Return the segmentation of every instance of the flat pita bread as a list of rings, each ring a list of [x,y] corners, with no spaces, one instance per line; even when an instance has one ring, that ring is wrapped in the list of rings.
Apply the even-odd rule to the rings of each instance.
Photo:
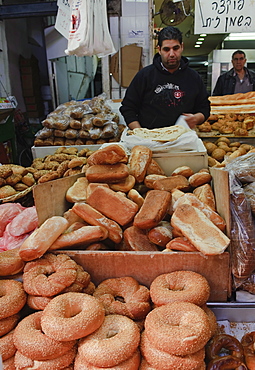
[[[159,128],[150,130],[146,128],[135,128],[132,133],[137,136],[143,139],[148,139],[154,141],[167,142],[171,142],[176,140],[184,133],[189,131],[189,129],[179,125],[174,125],[174,126]]]

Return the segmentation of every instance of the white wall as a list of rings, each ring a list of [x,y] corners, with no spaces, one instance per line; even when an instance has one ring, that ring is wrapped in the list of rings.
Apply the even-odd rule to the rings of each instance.
[[[122,0],[122,17],[110,17],[110,31],[116,50],[118,50],[122,47],[129,44],[137,43],[137,45],[143,47],[142,64],[144,67],[150,63],[150,41],[149,14],[149,0]],[[112,99],[118,99],[123,98],[126,88],[120,88],[119,85],[113,77],[110,77],[112,89]]]

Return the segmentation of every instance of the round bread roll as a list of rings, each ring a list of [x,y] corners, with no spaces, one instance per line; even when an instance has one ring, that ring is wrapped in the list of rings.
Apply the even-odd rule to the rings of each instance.
[[[210,182],[212,179],[212,177],[210,173],[206,172],[198,172],[189,177],[189,182],[191,186],[195,188],[199,186],[203,185]]]
[[[180,166],[182,167],[178,167],[172,172],[172,176],[179,175],[181,175],[187,178],[194,174],[194,172],[190,167],[186,166]]]
[[[214,149],[211,155],[213,158],[220,162],[224,160],[224,157],[226,153],[225,150],[224,150],[220,148],[216,148],[215,151]]]

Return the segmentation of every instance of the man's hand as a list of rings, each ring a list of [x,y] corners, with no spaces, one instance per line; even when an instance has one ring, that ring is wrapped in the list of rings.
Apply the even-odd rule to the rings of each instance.
[[[135,128],[141,128],[141,126],[139,122],[138,121],[134,121],[132,122],[127,126],[132,130]]]
[[[192,129],[196,127],[196,125],[203,123],[205,120],[205,118],[203,114],[201,113],[192,114],[188,113],[183,113],[183,114],[185,117],[185,119],[190,128]]]

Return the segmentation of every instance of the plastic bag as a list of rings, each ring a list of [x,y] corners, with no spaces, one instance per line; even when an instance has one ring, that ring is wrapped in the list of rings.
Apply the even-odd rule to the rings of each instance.
[[[229,171],[233,171],[241,183],[250,183],[255,181],[255,154],[254,152],[250,152],[234,159],[233,160],[226,164],[225,169]]]
[[[96,55],[100,57],[106,56],[116,52],[109,31],[107,15],[106,0],[72,0],[71,22],[71,26],[69,31],[68,44],[67,50],[65,50],[66,55],[86,56],[84,55],[91,56]]]
[[[239,288],[251,275],[255,268],[255,224],[250,205],[246,198],[241,182],[238,179],[234,171],[232,169],[229,173],[230,191],[230,207],[232,220],[231,229],[231,269],[233,277],[233,284],[235,289]]]

